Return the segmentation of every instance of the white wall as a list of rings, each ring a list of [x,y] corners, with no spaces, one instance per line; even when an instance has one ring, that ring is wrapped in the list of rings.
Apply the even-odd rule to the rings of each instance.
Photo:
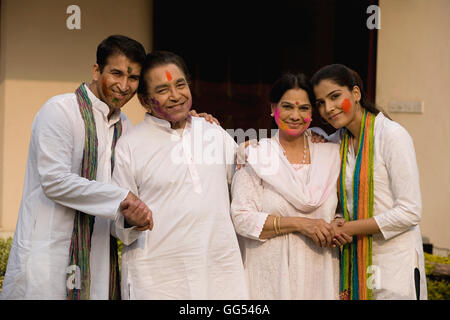
[[[428,237],[434,246],[450,248],[450,79],[450,0],[380,0],[381,18],[381,29],[379,30],[376,93],[377,104],[386,107],[389,101],[395,100],[410,101],[424,101],[424,114],[389,113],[393,119],[405,127],[411,135],[414,141],[420,174],[423,205],[423,215],[421,225],[422,235]]]

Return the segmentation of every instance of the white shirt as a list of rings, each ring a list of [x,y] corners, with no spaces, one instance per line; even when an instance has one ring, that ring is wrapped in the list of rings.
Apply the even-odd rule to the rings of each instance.
[[[301,212],[290,202],[294,193],[299,201],[302,195],[308,195],[311,190],[315,197],[325,186],[318,189],[314,180],[320,180],[313,172],[320,174],[320,171],[313,170],[310,164],[295,166],[291,165],[283,155],[281,160],[269,174],[281,179],[280,185],[276,179],[270,183],[258,176],[249,164],[237,171],[234,177],[232,187],[232,203],[231,207],[233,220],[239,238],[251,299],[339,299],[339,264],[337,248],[322,248],[318,246],[308,237],[297,232],[285,234],[266,240],[260,240],[259,237],[269,214],[285,217],[303,217],[315,219],[322,219],[330,223],[334,217],[337,203],[336,182],[339,171],[339,165],[333,167],[334,174],[331,174],[330,189],[315,209]],[[308,143],[311,150],[311,163],[319,161],[319,157],[330,157],[339,158],[339,151],[336,145],[330,144],[312,144],[308,133]],[[293,187],[288,176],[296,175],[296,179],[301,185]],[[270,162],[273,164],[278,162],[278,156],[271,153]],[[322,173],[333,169],[321,167]],[[300,192],[301,186],[304,190]]]
[[[414,280],[414,269],[418,263],[421,278],[420,299],[427,299],[426,278],[424,266],[423,246],[419,224],[422,214],[421,195],[418,170],[413,142],[407,131],[397,123],[388,119],[380,112],[375,118],[374,139],[374,217],[382,233],[373,235],[373,265],[379,268],[378,285],[374,290],[374,299],[416,299]],[[347,203],[349,214],[353,212],[352,204],[353,200],[352,181],[356,158],[353,148],[350,148],[347,159],[346,181]]]
[[[154,227],[152,231],[145,231],[132,245],[123,247],[122,260],[122,299],[246,299],[248,295],[238,243],[231,219],[227,178],[231,181],[236,143],[221,127],[207,123],[203,118],[193,118],[187,122],[182,134],[170,128],[170,122],[147,115],[145,120],[136,126],[120,140],[116,148],[116,165],[113,177],[115,183],[136,193],[153,212]]]
[[[418,169],[413,142],[407,131],[399,124],[388,119],[381,112],[375,117],[374,139],[374,218],[382,233],[373,235],[373,261],[374,271],[371,276],[374,287],[373,295],[374,299],[416,299],[414,276],[414,268],[418,267],[420,274],[420,300],[427,299],[426,278],[424,264],[423,246],[419,224],[422,214],[421,196]],[[352,183],[356,157],[354,150],[350,146],[347,158],[346,181],[347,207],[349,214],[353,213],[353,196]],[[330,136],[330,140],[339,142],[343,136],[343,129]]]
[[[59,95],[48,100],[37,114],[33,123],[22,198],[19,215],[0,299],[66,299],[66,276],[75,210],[95,216],[95,220],[90,256],[91,282],[90,299],[108,299],[109,289],[109,268],[110,222],[121,216],[118,212],[119,203],[128,195],[128,190],[109,184],[111,177],[111,147],[115,124],[121,116],[124,133],[132,124],[122,113],[116,113],[108,120],[109,107],[101,101],[85,86],[91,101],[96,125],[98,142],[98,164],[96,181],[90,181],[80,176],[85,137],[84,122],[80,113],[75,93]]]

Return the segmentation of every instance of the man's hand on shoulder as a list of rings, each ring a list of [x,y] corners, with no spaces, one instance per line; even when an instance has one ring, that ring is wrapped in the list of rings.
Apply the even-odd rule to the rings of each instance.
[[[198,114],[196,111],[196,110],[193,109],[189,112],[191,116],[197,117],[201,117],[205,118],[206,121],[210,123],[214,123],[220,126],[220,122],[214,117],[210,114],[206,113],[202,113]]]

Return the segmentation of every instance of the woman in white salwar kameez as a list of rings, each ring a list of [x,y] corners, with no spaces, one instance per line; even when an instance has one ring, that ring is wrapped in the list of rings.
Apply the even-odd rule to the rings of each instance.
[[[427,299],[427,293],[423,249],[419,224],[422,212],[419,178],[413,142],[406,130],[397,123],[392,121],[365,99],[360,78],[356,72],[342,65],[329,65],[318,71],[311,79],[316,97],[316,105],[322,117],[338,130],[331,140],[341,143],[341,172],[338,189],[346,222],[340,227],[336,228],[336,232],[343,231],[354,237],[352,244],[344,245],[341,257],[341,293],[343,299]]]
[[[307,129],[311,121],[310,89],[304,75],[286,74],[274,84],[270,94],[273,115],[280,130],[273,138],[260,140],[258,146],[248,148],[248,164],[235,173],[232,186],[232,218],[239,237],[247,281],[251,299],[339,299],[339,270],[338,249],[331,246],[335,237],[344,242],[350,239],[344,235],[335,234],[330,223],[334,218],[337,203],[336,184],[339,173],[339,150],[337,144],[329,143],[312,144]]]

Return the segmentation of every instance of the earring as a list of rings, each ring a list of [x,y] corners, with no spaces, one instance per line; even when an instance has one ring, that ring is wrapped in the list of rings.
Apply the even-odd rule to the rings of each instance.
[[[273,111],[270,115],[272,118],[274,115]]]

